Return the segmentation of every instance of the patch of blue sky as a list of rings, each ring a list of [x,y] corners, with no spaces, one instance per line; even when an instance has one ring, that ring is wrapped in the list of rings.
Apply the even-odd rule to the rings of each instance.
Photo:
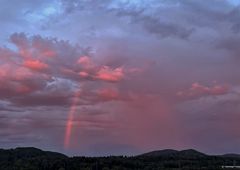
[[[36,11],[34,11],[28,10],[24,12],[25,16],[25,18],[28,22],[33,23],[46,20],[51,16],[60,14],[62,11],[60,2],[55,0],[50,3],[45,5],[41,8]]]
[[[228,0],[230,3],[237,6],[240,5],[240,0]]]

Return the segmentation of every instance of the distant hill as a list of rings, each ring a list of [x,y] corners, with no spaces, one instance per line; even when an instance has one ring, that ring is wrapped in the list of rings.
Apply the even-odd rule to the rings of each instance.
[[[240,155],[234,154],[228,154],[224,155],[216,156],[207,155],[198,151],[191,149],[179,151],[170,149],[154,151],[146,153],[141,155],[129,157],[123,156],[95,157],[68,157],[65,155],[60,153],[45,151],[36,148],[30,147],[25,148],[7,149],[0,149],[0,170],[138,170],[136,169],[145,170],[153,170],[157,169],[166,170],[198,170],[202,169],[211,170],[223,170],[222,166],[240,165]]]
[[[205,154],[195,150],[191,149],[179,151],[170,149],[165,149],[167,150],[161,150],[149,152],[138,156],[147,156],[154,157],[158,156],[163,157],[170,157],[187,158],[195,158],[197,157],[200,158],[209,156]]]
[[[223,154],[225,155],[220,155],[221,157],[230,158],[240,158],[240,154]]]
[[[153,157],[158,156],[172,156],[177,154],[179,152],[177,150],[167,149],[163,150],[153,151],[139,155],[140,156],[155,156]]]
[[[63,166],[64,166],[64,162],[69,158],[63,154],[54,152],[47,151],[43,151],[39,149],[31,147],[26,147],[26,148],[6,149],[0,149],[0,170],[50,170],[55,169],[57,170]]]
[[[183,150],[178,152],[178,155],[181,157],[183,157],[194,158],[192,157],[197,158],[203,158],[209,156],[205,154],[200,152],[193,149],[189,149],[187,150]]]
[[[0,149],[0,158],[7,157],[5,156],[10,156],[14,158],[26,158],[24,159],[31,158],[45,157],[54,158],[67,158],[67,156],[63,154],[55,152],[45,151],[43,151],[37,148],[31,147],[19,147],[15,149]]]

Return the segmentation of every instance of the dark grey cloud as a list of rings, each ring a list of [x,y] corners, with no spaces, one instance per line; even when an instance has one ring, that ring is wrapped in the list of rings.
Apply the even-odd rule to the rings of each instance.
[[[155,34],[160,35],[160,37],[167,37],[188,38],[192,34],[199,29],[206,27],[212,29],[216,29],[220,26],[224,28],[229,29],[229,32],[236,33],[238,32],[239,18],[239,7],[233,5],[228,1],[220,1],[214,0],[205,2],[192,0],[182,1],[175,0],[170,2],[166,1],[143,1],[139,2],[135,1],[116,1],[112,0],[100,1],[77,1],[73,0],[68,2],[62,1],[63,8],[64,8],[66,13],[71,14],[81,12],[87,12],[100,11],[108,15],[115,15],[118,17],[125,17],[125,24],[131,24],[128,22],[129,18],[132,24],[139,24],[149,32]]]
[[[154,7],[162,4],[164,2],[160,2],[154,1],[149,3],[145,3],[141,4],[137,2],[133,3],[130,1],[121,2],[108,0],[106,1],[89,1],[85,2],[79,1],[69,1],[67,2],[63,1],[62,3],[65,9],[66,13],[72,13],[83,12],[101,11],[107,15],[115,15],[116,18],[121,17],[127,17],[127,18],[125,24],[131,24],[127,20],[129,17],[132,24],[139,24],[149,32],[153,34],[161,35],[159,37],[167,37],[171,36],[185,39],[189,37],[193,30],[191,27],[187,28],[182,24],[175,21],[168,20],[164,19],[163,20],[159,17],[161,14],[161,8],[154,8]],[[155,11],[151,14],[148,13],[153,9]],[[146,4],[146,6],[143,5]]]

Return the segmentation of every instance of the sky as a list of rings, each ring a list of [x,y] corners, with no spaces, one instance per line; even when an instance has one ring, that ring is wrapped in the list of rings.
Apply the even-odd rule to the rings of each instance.
[[[166,149],[170,148],[179,150],[193,148],[209,154],[233,153],[240,153],[240,124],[240,58],[240,0],[234,0],[127,0],[20,0],[0,0],[0,148],[10,148],[31,146],[64,153],[70,155],[102,156],[107,155],[134,155],[148,151]]]

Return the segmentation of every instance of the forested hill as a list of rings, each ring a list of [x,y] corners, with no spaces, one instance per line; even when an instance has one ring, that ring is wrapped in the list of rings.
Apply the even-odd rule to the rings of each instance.
[[[131,157],[121,156],[97,157],[68,157],[65,155],[60,153],[45,151],[36,148],[28,147],[29,148],[4,149],[0,149],[0,170],[192,170],[196,170],[200,169],[211,170],[223,169],[222,166],[240,165],[240,155],[234,154],[228,154],[215,156],[211,156],[192,149],[180,151],[173,150],[169,149],[165,150],[154,151],[140,155]]]
[[[151,152],[145,153],[139,156],[149,156],[152,157],[150,156],[160,157],[158,156],[165,157],[170,157],[187,158],[203,158],[207,156],[207,155],[198,151],[191,149],[179,151],[170,149],[166,149],[166,150],[153,151]]]

